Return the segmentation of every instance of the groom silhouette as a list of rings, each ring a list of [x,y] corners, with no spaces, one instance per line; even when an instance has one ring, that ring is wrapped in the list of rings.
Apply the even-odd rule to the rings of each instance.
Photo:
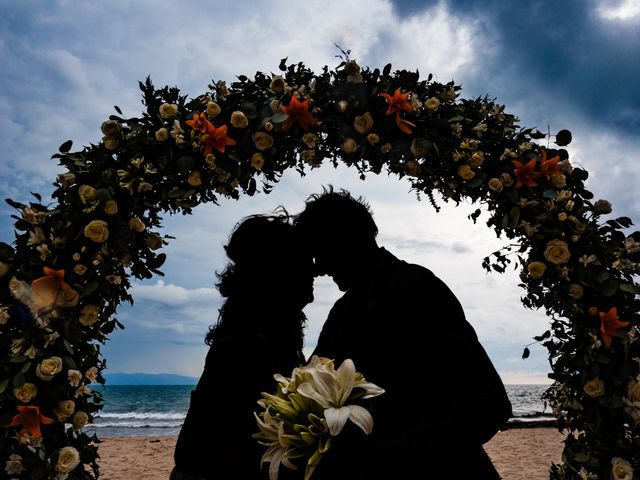
[[[385,394],[372,400],[370,407],[374,422],[373,434],[365,436],[356,428],[346,429],[336,438],[314,474],[317,479],[379,479],[432,478],[494,480],[500,477],[482,446],[504,427],[511,415],[511,406],[502,382],[452,291],[427,268],[402,261],[376,243],[378,229],[367,204],[344,190],[336,191],[331,187],[307,199],[304,210],[296,217],[295,224],[314,258],[317,275],[330,275],[344,295],[333,306],[321,331],[314,354],[334,359],[337,365],[350,357],[358,370],[370,381],[385,389]]]

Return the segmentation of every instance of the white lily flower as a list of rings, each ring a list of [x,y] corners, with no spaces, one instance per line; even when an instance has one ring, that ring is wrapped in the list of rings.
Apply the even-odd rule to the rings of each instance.
[[[297,390],[300,394],[311,398],[324,408],[324,414],[331,436],[338,435],[348,420],[352,421],[367,434],[371,433],[373,425],[373,420],[367,409],[358,405],[346,405],[356,385],[356,371],[352,359],[346,359],[340,366],[337,371],[329,368],[309,370],[310,377],[308,381],[299,385]],[[385,392],[381,388],[367,382],[362,379],[357,386],[365,389],[367,399]]]

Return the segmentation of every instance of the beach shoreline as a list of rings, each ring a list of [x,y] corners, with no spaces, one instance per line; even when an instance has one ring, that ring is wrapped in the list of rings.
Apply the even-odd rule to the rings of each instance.
[[[503,480],[548,480],[550,464],[561,462],[562,444],[565,436],[553,427],[541,425],[531,425],[527,427],[519,425],[499,432],[485,445],[485,449],[495,465]],[[101,476],[101,480],[168,480],[173,464],[173,451],[178,436],[108,436],[100,437],[102,442],[99,447]]]

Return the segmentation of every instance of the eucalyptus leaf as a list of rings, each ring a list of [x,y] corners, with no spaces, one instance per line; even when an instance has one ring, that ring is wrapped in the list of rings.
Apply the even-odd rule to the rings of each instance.
[[[633,284],[621,284],[619,288],[623,291],[630,293],[636,294],[640,294],[640,288],[637,286]]]
[[[6,389],[9,383],[9,379],[8,378],[0,382],[0,393],[3,393]]]

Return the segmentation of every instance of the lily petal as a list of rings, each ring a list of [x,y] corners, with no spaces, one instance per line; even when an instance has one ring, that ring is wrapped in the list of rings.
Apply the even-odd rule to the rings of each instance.
[[[333,407],[325,409],[324,414],[331,435],[335,436],[339,434],[348,420],[350,416],[350,411],[348,407],[344,407],[336,408]]]
[[[347,407],[349,411],[349,419],[359,427],[365,434],[369,434],[372,432],[373,424],[373,419],[369,411],[365,408],[361,406],[357,405],[349,405]]]

